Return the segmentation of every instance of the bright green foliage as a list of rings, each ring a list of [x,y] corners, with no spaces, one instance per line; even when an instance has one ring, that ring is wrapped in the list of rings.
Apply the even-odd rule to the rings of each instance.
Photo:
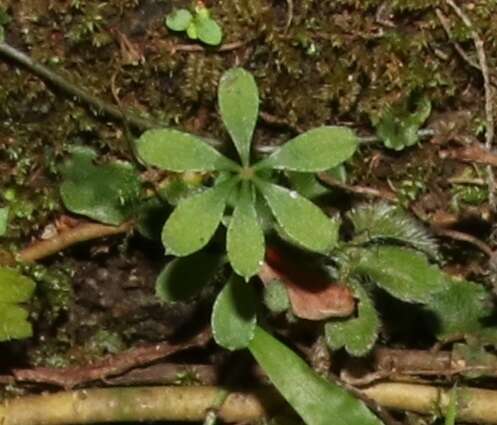
[[[318,252],[324,252],[335,245],[337,235],[336,222],[330,219],[320,210],[315,207],[314,204],[294,191],[289,190],[280,186],[265,182],[258,185],[260,189],[282,230],[295,242],[310,250]]]
[[[227,199],[233,187],[233,181],[226,181],[206,190],[199,194],[194,195],[180,202],[167,221],[162,232],[162,241],[169,253],[178,256],[185,256],[199,250],[207,244],[213,235],[220,223],[225,207]]]
[[[63,180],[60,189],[61,196],[66,208],[75,213],[80,214],[105,223],[116,225],[120,224],[131,217],[140,195],[141,187],[139,177],[135,169],[128,163],[120,161],[115,161],[100,165],[96,165],[92,162],[98,157],[93,149],[82,147],[74,147],[71,157],[66,160],[61,169]]]
[[[314,174],[289,171],[286,173],[290,183],[291,187],[295,190],[301,195],[309,199],[313,199],[325,194],[330,193],[330,190],[324,186],[319,182]]]
[[[201,171],[224,170],[236,169],[237,165],[232,161],[223,156],[216,150],[206,143],[199,137],[172,129],[153,129],[146,132],[141,136],[138,151],[140,157],[147,163],[154,166],[171,171],[179,172],[190,171]]]
[[[264,289],[264,303],[269,310],[274,313],[281,313],[285,311],[290,308],[290,303],[286,287],[281,281],[277,280],[272,280]]]
[[[253,286],[245,282],[236,275],[232,276],[218,296],[214,304],[211,322],[214,339],[221,346],[230,350],[245,349],[253,337],[256,326],[256,295]]]
[[[0,236],[3,236],[7,232],[9,209],[8,207],[3,207],[5,208],[0,208]]]
[[[458,396],[457,385],[454,385],[450,392],[450,399],[449,404],[446,411],[444,424],[447,425],[455,425],[457,416],[458,406]]]
[[[221,43],[223,35],[221,28],[217,22],[213,19],[210,16],[209,10],[203,6],[196,6],[194,16],[188,9],[180,9],[172,11],[166,18],[165,23],[168,28],[174,31],[186,31],[187,35],[190,39],[198,39],[204,43],[215,47]]]
[[[270,168],[281,169],[304,172],[315,172],[324,171],[339,165],[347,160],[352,156],[356,149],[359,141],[353,131],[345,127],[324,126],[313,129],[306,132],[289,141],[265,160],[258,165],[258,168]]]
[[[28,317],[28,311],[18,304],[28,302],[33,294],[35,287],[35,283],[30,279],[22,275],[14,269],[3,267],[0,270],[0,341],[4,341],[14,339],[29,338],[32,334],[31,324],[27,321]]]
[[[312,172],[329,169],[348,159],[357,147],[357,139],[349,129],[337,127],[322,127],[303,134],[279,149],[268,159],[251,165],[250,148],[258,114],[259,100],[257,86],[251,74],[239,67],[226,72],[221,79],[218,92],[219,107],[223,121],[235,144],[242,165],[237,164],[213,150],[200,138],[168,129],[147,130],[136,142],[137,152],[145,162],[170,171],[219,171],[222,178],[217,179],[214,187],[199,195],[194,195],[181,201],[169,218],[163,230],[163,242],[168,252],[181,256],[190,254],[205,246],[214,233],[223,215],[227,200],[234,203],[234,211],[228,227],[228,257],[236,272],[247,279],[257,273],[264,257],[262,223],[267,221],[258,216],[263,209],[257,204],[263,197],[282,231],[294,243],[307,249],[323,253],[335,246],[338,235],[338,223],[330,219],[316,206],[298,193],[270,183],[273,165],[279,170],[288,169]],[[230,192],[238,196],[230,197]]]
[[[258,116],[259,102],[258,91],[256,83],[251,74],[238,68],[234,68],[226,72],[222,77],[219,84],[219,93],[218,95],[219,107],[223,121],[236,147],[244,166],[248,165],[250,161],[250,148],[253,134]]]
[[[368,353],[377,339],[380,326],[380,321],[373,303],[366,290],[358,284],[354,286],[355,296],[359,299],[357,317],[350,318],[338,321],[338,320],[328,322],[325,326],[325,332],[327,343],[334,351],[343,347],[351,354],[355,356],[362,356]]]
[[[374,242],[395,242],[410,246],[429,255],[434,258],[438,258],[438,247],[434,240],[424,227],[399,207],[382,202],[371,204],[364,204],[350,211],[347,215],[354,227],[354,243],[359,244]]]
[[[383,142],[386,147],[399,151],[415,144],[419,141],[418,131],[429,116],[431,112],[431,103],[429,99],[422,97],[416,103],[416,108],[414,112],[411,112],[406,104],[397,105],[389,108],[384,112],[382,117],[375,123],[376,131],[377,135]]]
[[[188,27],[193,19],[193,15],[186,9],[181,9],[171,12],[166,18],[166,26],[170,29],[174,31],[186,31]]]
[[[492,305],[490,297],[486,290],[482,286],[470,281],[453,279],[447,279],[446,288],[442,291],[435,294],[429,299],[427,306],[430,313],[436,314],[436,322],[435,327],[437,337],[443,340],[455,335],[466,334],[477,334],[485,327],[481,320],[487,317],[492,313]]]
[[[446,280],[444,274],[437,266],[429,264],[425,255],[410,249],[393,246],[375,246],[369,249],[360,251],[358,263],[354,270],[371,278],[379,286],[398,299],[409,302],[429,303],[432,296],[446,287]]]
[[[254,204],[252,187],[246,182],[241,187],[236,206],[232,217],[229,224],[227,235],[227,249],[229,261],[237,274],[249,278],[260,270],[264,257],[264,234],[258,219]]]
[[[361,402],[341,387],[322,378],[313,370],[298,356],[284,345],[262,329],[257,327],[253,338],[249,346],[249,350],[268,375],[271,381],[302,418],[307,425],[328,425],[332,423],[336,425],[381,425],[381,421]]]
[[[211,281],[222,263],[222,257],[200,251],[190,256],[182,258],[177,258],[169,262],[158,276],[156,282],[156,294],[161,301],[169,303],[188,300],[198,293],[201,289]]]

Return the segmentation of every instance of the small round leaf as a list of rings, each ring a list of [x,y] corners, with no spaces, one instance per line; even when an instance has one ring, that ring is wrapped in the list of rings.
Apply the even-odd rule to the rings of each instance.
[[[184,31],[188,28],[193,18],[191,13],[186,9],[179,9],[174,11],[167,15],[166,22],[166,26],[170,29],[174,31]]]
[[[195,21],[195,25],[198,37],[203,43],[213,46],[216,46],[220,44],[223,36],[221,28],[213,19],[208,18],[206,19],[199,19]]]

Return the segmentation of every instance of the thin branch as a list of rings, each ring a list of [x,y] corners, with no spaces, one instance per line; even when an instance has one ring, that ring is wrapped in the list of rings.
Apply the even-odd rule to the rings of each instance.
[[[462,21],[466,27],[470,30],[477,53],[479,65],[484,81],[485,107],[486,124],[485,141],[485,148],[490,152],[492,148],[494,136],[494,123],[493,100],[493,94],[490,77],[483,40],[475,29],[470,19],[456,3],[452,0],[445,0],[446,2],[458,16]],[[497,208],[495,194],[496,184],[494,175],[491,166],[486,166],[489,192],[489,203],[493,210]]]
[[[133,222],[127,222],[117,226],[113,226],[95,223],[86,223],[80,224],[75,227],[58,234],[52,238],[45,240],[37,241],[22,250],[18,254],[18,260],[26,262],[34,262],[57,253],[69,247],[78,243],[90,240],[129,232],[133,227]]]
[[[168,126],[164,123],[158,122],[150,120],[129,112],[124,115],[121,110],[113,105],[106,102],[97,97],[92,95],[87,91],[82,89],[75,84],[69,81],[47,67],[35,61],[27,55],[16,48],[4,42],[0,42],[0,54],[9,58],[17,63],[22,65],[39,77],[51,83],[68,94],[77,98],[94,107],[97,112],[103,112],[112,117],[119,120],[127,120],[135,127],[141,130]]]
[[[12,374],[17,382],[34,382],[54,385],[69,389],[87,383],[99,380],[104,380],[109,377],[119,375],[133,368],[146,365],[169,356],[175,353],[194,347],[198,347],[206,345],[211,340],[211,334],[210,330],[205,330],[187,342],[181,343],[174,343],[164,342],[157,344],[136,348],[116,355],[110,356],[96,363],[87,366],[63,368],[51,368],[19,369],[13,370]]]

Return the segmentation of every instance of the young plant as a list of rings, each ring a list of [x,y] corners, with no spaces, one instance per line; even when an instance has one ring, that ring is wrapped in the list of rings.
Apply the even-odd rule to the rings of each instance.
[[[215,20],[211,18],[209,10],[200,2],[198,2],[193,15],[188,9],[179,9],[175,10],[168,15],[165,20],[166,25],[169,30],[181,32],[186,31],[187,36],[193,40],[199,40],[207,45],[216,46],[220,44],[223,36],[221,27],[219,25]]]
[[[358,139],[349,128],[330,126],[318,127],[294,138],[263,160],[252,162],[251,145],[258,114],[259,98],[256,84],[251,74],[239,67],[226,72],[220,81],[218,95],[220,113],[224,123],[234,143],[239,156],[239,163],[223,155],[209,145],[201,137],[171,129],[156,129],[145,132],[136,142],[137,153],[145,163],[165,170],[177,172],[193,171],[202,172],[218,172],[219,176],[212,187],[180,202],[165,224],[162,233],[162,240],[167,252],[176,256],[187,256],[201,249],[209,242],[223,218],[228,201],[233,200],[235,206],[228,225],[227,238],[228,259],[237,274],[247,279],[259,272],[264,258],[264,236],[258,212],[257,201],[263,199],[271,211],[280,229],[291,241],[304,248],[315,252],[326,253],[336,245],[338,224],[326,216],[318,207],[295,191],[289,190],[272,182],[272,175],[285,170],[309,173],[323,171],[335,167],[350,158],[357,148]]]

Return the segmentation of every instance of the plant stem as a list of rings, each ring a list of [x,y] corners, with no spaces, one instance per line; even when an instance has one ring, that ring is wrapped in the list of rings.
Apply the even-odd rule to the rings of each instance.
[[[155,122],[131,113],[129,111],[124,114],[119,108],[100,99],[92,95],[88,92],[80,88],[75,84],[67,80],[47,67],[35,61],[27,55],[16,48],[4,42],[0,42],[0,53],[19,64],[22,64],[34,74],[48,81],[57,87],[94,107],[99,112],[103,112],[112,117],[119,120],[128,122],[138,129],[143,130],[161,127],[167,127],[166,123]]]

